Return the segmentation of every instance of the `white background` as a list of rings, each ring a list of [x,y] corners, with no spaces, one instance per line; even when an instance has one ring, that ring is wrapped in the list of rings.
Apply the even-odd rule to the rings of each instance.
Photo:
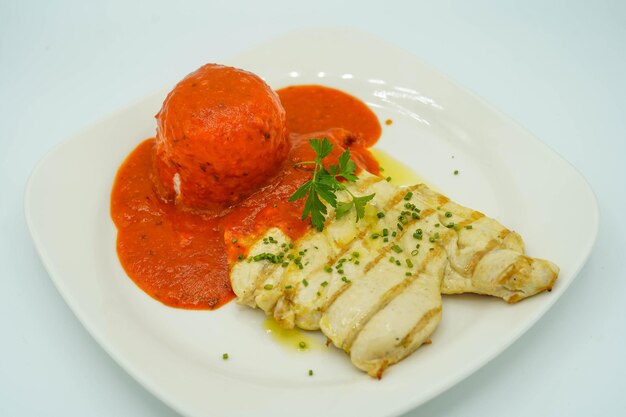
[[[601,221],[597,245],[585,268],[555,307],[532,329],[504,353],[468,379],[406,416],[626,416],[626,228],[623,214],[626,208],[626,1],[493,1],[420,2],[374,1],[247,1],[158,2],[16,1],[0,0],[0,203],[0,416],[135,416],[168,417],[177,415],[128,376],[90,337],[63,302],[38,259],[24,222],[22,198],[27,177],[39,159],[51,148],[81,128],[152,91],[170,85],[205,62],[219,62],[234,53],[295,28],[324,25],[345,26],[363,29],[406,49],[513,118],[574,164],[590,182],[600,202]],[[576,228],[576,224],[563,224],[562,228]]]

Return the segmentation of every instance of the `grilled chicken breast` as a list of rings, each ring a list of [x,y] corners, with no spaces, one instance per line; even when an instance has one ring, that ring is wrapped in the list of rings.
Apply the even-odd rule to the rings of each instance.
[[[354,195],[377,194],[366,208],[365,218],[355,223],[353,213],[337,219],[330,206],[324,231],[312,230],[296,241],[292,241],[277,228],[270,229],[249,248],[249,258],[232,264],[231,281],[238,302],[262,310],[286,328],[320,329],[334,345],[348,352],[354,365],[379,379],[387,367],[401,360],[428,340],[441,318],[441,294],[476,293],[499,297],[511,303],[551,288],[558,274],[558,267],[548,261],[525,256],[522,237],[479,212],[460,206],[422,184],[399,188],[376,176],[362,172],[358,181],[347,185]]]

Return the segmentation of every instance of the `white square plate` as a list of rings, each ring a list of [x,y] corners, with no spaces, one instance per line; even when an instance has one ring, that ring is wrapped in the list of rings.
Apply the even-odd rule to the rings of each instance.
[[[452,199],[490,215],[524,236],[529,255],[550,259],[560,266],[561,273],[554,289],[513,306],[492,298],[473,296],[445,297],[442,323],[433,336],[433,345],[423,347],[398,365],[391,367],[380,382],[356,370],[340,350],[322,347],[306,352],[290,351],[272,341],[262,328],[263,314],[231,303],[216,311],[188,311],[165,307],[140,291],[121,269],[115,250],[116,231],[109,215],[109,197],[116,170],[126,156],[141,140],[155,134],[154,116],[171,86],[91,126],[51,151],[34,170],[26,191],[25,207],[28,224],[41,258],[57,288],[81,322],[108,353],[142,384],[177,411],[189,416],[310,416],[333,415],[394,416],[413,408],[455,384],[495,357],[533,325],[564,292],[589,256],[596,236],[599,215],[595,198],[584,178],[569,164],[525,130],[409,54],[360,32],[324,29],[291,33],[244,53],[226,62],[261,75],[274,89],[293,84],[321,84],[342,89],[366,101],[382,120],[391,118],[395,123],[384,127],[378,146],[409,166]],[[222,352],[229,352],[230,360],[222,361]]]

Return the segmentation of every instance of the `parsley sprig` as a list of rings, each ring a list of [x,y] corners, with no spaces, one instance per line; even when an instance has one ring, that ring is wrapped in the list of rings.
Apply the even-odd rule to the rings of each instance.
[[[306,197],[305,203],[302,215],[303,220],[311,215],[311,224],[320,231],[324,229],[324,223],[327,213],[327,208],[322,199],[336,210],[336,215],[338,219],[346,215],[354,206],[356,213],[356,221],[364,217],[366,204],[374,198],[375,194],[357,197],[338,180],[342,178],[348,182],[354,182],[359,178],[355,175],[356,165],[351,159],[349,150],[344,151],[338,158],[339,165],[330,165],[327,170],[321,161],[332,152],[333,145],[327,138],[319,139],[314,138],[309,141],[310,146],[315,151],[316,157],[314,161],[299,162],[298,165],[314,164],[313,177],[294,192],[288,201],[292,202]],[[337,191],[345,192],[351,197],[349,202],[337,202]]]

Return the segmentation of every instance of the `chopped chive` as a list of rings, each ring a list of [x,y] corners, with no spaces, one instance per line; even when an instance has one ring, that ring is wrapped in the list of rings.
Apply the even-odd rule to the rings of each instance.
[[[360,253],[356,251],[354,252],[352,252],[352,256],[355,258],[359,258],[360,257]]]
[[[403,251],[401,247],[397,245],[393,245],[391,248],[394,252],[399,253],[401,253]]]
[[[332,273],[332,267],[328,265],[325,265],[324,267],[324,271],[328,273]]]
[[[437,227],[440,227],[440,223],[437,223],[433,226]]]
[[[285,286],[285,289],[291,289],[294,287],[292,285],[289,285]]]
[[[341,279],[342,281],[346,283],[350,283],[351,282],[348,278],[347,280],[347,277],[343,276]]]
[[[307,345],[304,341],[300,341],[298,346],[300,347],[298,348],[304,349],[308,346]]]
[[[414,256],[418,255],[418,253],[419,253],[417,249],[413,250],[411,253],[411,255]]]
[[[266,284],[265,286],[264,284],[264,288],[265,290],[269,290],[273,289],[273,285],[271,284]]]
[[[234,237],[231,241],[232,244],[237,243],[238,240],[235,238]]]
[[[392,232],[392,237],[396,237],[397,236],[397,232],[395,231]]]
[[[246,257],[242,254],[239,254],[237,258],[239,261],[243,261],[245,258]]]
[[[430,242],[435,242],[435,238],[431,236],[429,239]]]
[[[389,262],[394,263],[395,261],[395,259],[392,255],[389,259]]]
[[[410,200],[413,194],[413,193],[409,191],[404,197],[404,200],[408,201],[409,200]]]
[[[371,236],[372,239],[376,239],[380,237],[380,234],[378,233],[373,233]]]
[[[340,274],[343,274],[344,272],[344,270],[343,269],[339,269],[336,271]]]
[[[406,271],[405,276],[410,276],[413,274],[411,272],[407,272]]]
[[[385,217],[385,214],[382,212],[378,212],[377,215],[378,218],[380,219]]]
[[[471,225],[467,225],[466,224],[465,229],[470,230],[474,227]]]
[[[286,267],[290,264],[288,262],[284,262],[280,265],[282,265],[282,267]]]
[[[360,261],[359,260],[355,260],[354,263],[355,265],[359,265],[360,263]],[[387,239],[386,237],[385,239]]]
[[[385,242],[385,243],[389,241],[388,237],[384,237],[383,241]]]
[[[420,219],[420,216],[415,212],[414,211],[411,215],[413,219]]]
[[[310,376],[313,376],[313,370],[310,369],[308,372],[309,377]]]
[[[328,282],[326,281],[322,282],[321,285],[322,287],[326,287],[328,284]]]
[[[309,284],[308,281],[305,279],[304,280],[303,278],[302,283],[306,288]]]
[[[413,264],[411,260],[407,258],[406,261],[406,263],[409,268],[413,268],[414,265]]]
[[[455,231],[459,231],[460,230],[460,226],[457,224],[456,223],[453,227]]]
[[[399,223],[398,222],[397,227],[398,229],[402,231],[404,230],[402,225]]]
[[[459,173],[458,169],[457,171],[456,169],[454,172],[454,175],[458,175]]]
[[[389,232],[390,231],[386,228],[385,227],[382,231],[382,235],[384,236],[388,236]]]
[[[222,359],[225,360],[229,359],[229,357],[228,353],[224,353],[222,356]]]
[[[322,295],[321,294],[318,290],[316,293],[316,294],[318,297]]]
[[[446,228],[452,228],[456,225],[454,223],[450,223],[446,225]]]
[[[396,260],[395,263],[397,266],[401,266],[401,262],[398,260]]]
[[[389,182],[391,182],[392,179],[389,175],[387,178],[386,176],[386,181]]]
[[[452,217],[452,213],[448,211],[446,212],[445,213],[445,217],[449,217],[448,218]]]

